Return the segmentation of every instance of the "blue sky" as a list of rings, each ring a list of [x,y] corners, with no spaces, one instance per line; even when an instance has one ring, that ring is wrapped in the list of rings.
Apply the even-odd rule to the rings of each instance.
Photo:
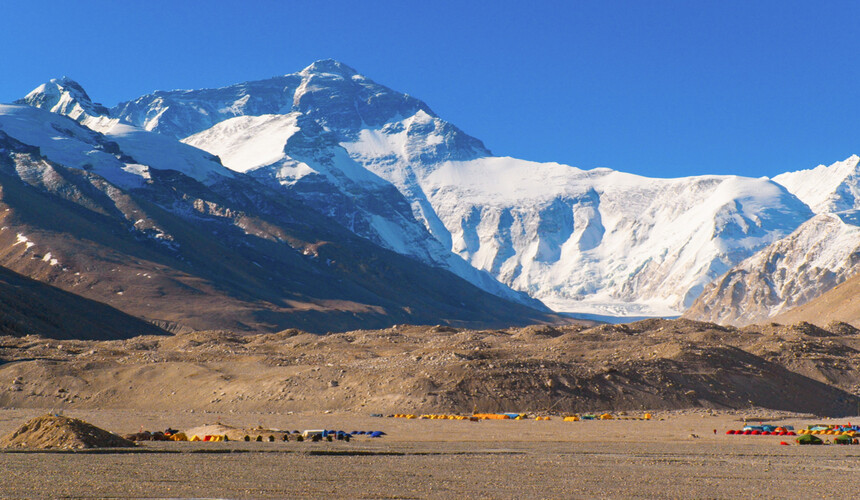
[[[380,83],[423,99],[438,114],[483,141],[494,153],[541,161],[556,161],[585,168],[606,167],[651,176],[666,177],[712,173],[760,176],[835,162],[860,152],[860,72],[857,27],[860,16],[860,2],[730,1],[535,1],[531,2],[401,1],[143,1],[3,1],[0,22],[0,102],[11,102],[49,78],[67,75],[79,81],[94,99],[109,106],[157,89],[213,87],[297,71],[318,59],[335,57]]]

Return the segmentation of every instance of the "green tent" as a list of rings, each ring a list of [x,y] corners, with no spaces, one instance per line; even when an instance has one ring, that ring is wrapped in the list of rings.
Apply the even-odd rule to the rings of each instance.
[[[819,445],[823,444],[823,441],[817,437],[811,434],[806,434],[801,436],[796,439],[797,443],[801,445]]]
[[[853,441],[851,437],[847,435],[840,435],[834,438],[834,443],[837,444],[853,444]]]

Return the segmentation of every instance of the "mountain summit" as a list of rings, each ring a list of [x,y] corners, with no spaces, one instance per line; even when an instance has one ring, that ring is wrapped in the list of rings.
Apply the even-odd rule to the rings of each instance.
[[[315,74],[326,73],[335,74],[344,77],[358,76],[358,72],[354,69],[339,61],[332,59],[325,59],[316,61],[302,70],[300,74]]]
[[[37,107],[68,116],[73,119],[77,120],[85,115],[94,117],[109,115],[109,110],[100,104],[94,103],[80,84],[65,76],[58,79],[52,79],[48,82],[39,86],[22,99],[15,102],[17,104],[24,104]]]

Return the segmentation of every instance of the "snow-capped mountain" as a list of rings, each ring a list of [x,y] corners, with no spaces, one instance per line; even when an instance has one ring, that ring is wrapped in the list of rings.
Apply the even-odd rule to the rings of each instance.
[[[791,234],[776,242],[735,266],[726,274],[707,287],[702,295],[684,315],[689,318],[742,325],[762,321],[804,304],[828,291],[860,271],[860,170],[860,158],[853,156],[831,165],[777,175],[773,180],[781,184],[812,208],[817,214]]]
[[[358,233],[389,248],[436,265],[441,264],[478,284],[461,266],[463,260],[517,290],[525,291],[558,310],[617,315],[677,314],[693,301],[707,283],[756,251],[789,233],[812,215],[808,208],[778,185],[767,180],[708,176],[683,179],[649,179],[603,169],[585,171],[560,164],[543,164],[492,156],[482,143],[441,119],[423,102],[380,85],[342,64],[331,60],[317,62],[298,73],[216,89],[157,92],[112,108],[111,117],[178,138],[219,156],[226,167],[276,182]],[[406,200],[408,209],[387,190],[392,184]],[[450,250],[462,259],[451,259]]]
[[[424,225],[417,221],[407,200],[392,184],[357,163],[337,141],[335,134],[322,128],[318,123],[300,112],[292,112],[284,115],[242,116],[228,119],[187,138],[183,142],[218,155],[226,166],[236,171],[245,173],[264,183],[284,189],[289,195],[301,198],[304,202],[338,221],[347,228],[379,245],[435,266],[445,268],[496,295],[536,307],[543,307],[540,303],[500,283],[489,274],[471,266],[430,234]]]
[[[816,168],[785,173],[774,177],[774,181],[786,187],[789,191],[811,207],[815,213],[833,213],[860,208],[860,157],[854,155],[843,161],[834,163],[829,166],[820,165]]]
[[[706,176],[677,179],[650,179],[605,169],[583,171],[558,164],[537,164],[506,158],[491,158],[445,164],[426,178],[425,185],[440,217],[451,231],[454,249],[478,267],[489,270],[516,288],[530,291],[555,310],[574,311],[590,307],[590,313],[621,315],[672,314],[682,310],[696,298],[706,284],[744,258],[791,231],[810,215],[808,209],[780,186],[766,180],[735,177]]]
[[[225,169],[213,155],[159,134],[116,122],[104,135],[65,116],[29,106],[0,105],[0,266],[72,293],[112,306],[126,313],[172,328],[276,331],[293,326],[319,332],[368,327],[383,327],[402,322],[470,324],[487,327],[558,319],[487,293],[450,273],[383,249],[347,230],[332,219],[247,175]]]
[[[96,128],[131,125],[169,137],[216,155],[223,165],[298,198],[358,234],[392,250],[450,270],[486,290],[506,298],[516,297],[504,284],[540,300],[559,311],[625,316],[679,314],[696,299],[706,285],[736,264],[787,235],[813,216],[809,207],[787,188],[773,180],[725,176],[704,176],[674,179],[651,179],[606,169],[582,170],[566,165],[493,157],[481,142],[436,115],[424,102],[378,84],[338,61],[324,60],[292,74],[215,89],[159,91],[113,107],[107,116],[91,115],[91,106],[81,104],[80,122]],[[82,98],[80,91],[66,99],[62,91],[36,89],[24,101],[62,113],[71,106],[55,104]]]

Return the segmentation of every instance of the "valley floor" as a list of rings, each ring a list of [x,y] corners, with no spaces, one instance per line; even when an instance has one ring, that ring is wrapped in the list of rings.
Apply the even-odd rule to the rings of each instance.
[[[856,498],[860,483],[860,446],[781,446],[778,436],[726,436],[725,431],[743,426],[743,418],[799,426],[822,420],[764,410],[745,412],[676,411],[655,413],[652,421],[455,421],[373,418],[348,412],[328,414],[237,413],[119,410],[79,410],[65,412],[120,434],[172,426],[182,429],[218,421],[229,425],[304,429],[308,428],[377,429],[388,432],[384,438],[327,443],[269,442],[185,443],[143,443],[135,452],[0,452],[0,470],[4,471],[0,497],[215,497],[250,498],[319,497],[380,498],[580,498],[587,497],[674,498],[728,497],[787,498],[821,497]],[[45,412],[40,409],[0,409],[0,435],[6,434],[30,418]],[[824,422],[843,422],[857,417]]]

